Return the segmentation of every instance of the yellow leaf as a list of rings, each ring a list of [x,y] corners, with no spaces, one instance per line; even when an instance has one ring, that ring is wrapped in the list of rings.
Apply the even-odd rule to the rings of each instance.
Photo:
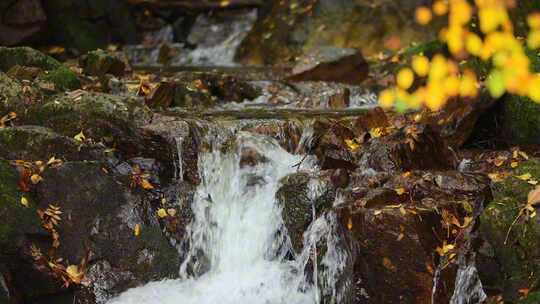
[[[507,159],[507,157],[502,156],[498,156],[493,162],[495,166],[499,167],[502,166]]]
[[[514,168],[518,167],[518,163],[519,164],[517,161],[513,161],[512,163],[511,161],[511,167]]]
[[[379,100],[379,105],[384,108],[389,108],[393,106],[396,97],[394,92],[393,91],[389,89],[384,89],[379,95],[378,102]]]
[[[522,151],[520,151],[518,152],[520,156],[524,158],[526,160],[530,159],[529,158],[528,155],[524,152]]]
[[[133,230],[134,230],[134,234],[135,236],[139,236],[140,234],[141,229],[140,224],[136,224]]]
[[[31,182],[34,184],[38,184],[41,180],[42,182],[42,177],[37,174],[33,174],[31,177]]]
[[[84,273],[80,271],[78,266],[76,265],[70,265],[66,268],[66,272],[73,283],[80,284],[82,279],[84,275]]]
[[[537,185],[538,183],[538,181],[533,179],[529,180],[528,179],[528,183],[532,185]]]
[[[355,139],[345,139],[344,141],[348,148],[352,151],[353,151],[357,150],[360,146],[356,141]]]
[[[352,220],[349,216],[347,224],[347,228],[348,230],[352,230],[353,226]]]
[[[28,207],[29,207],[29,202],[27,198],[23,196],[20,201],[23,206]]]
[[[141,179],[140,182],[140,186],[144,189],[149,190],[154,189],[154,187],[149,181],[145,179]]]
[[[373,214],[376,216],[381,214],[382,212],[382,210],[375,210]]]
[[[434,2],[432,7],[435,14],[439,16],[445,15],[448,11],[448,5],[446,1],[444,0],[438,0]]]
[[[395,191],[398,195],[402,195],[406,193],[407,192],[405,188],[398,188],[394,189]]]
[[[167,217],[167,211],[165,209],[161,208],[157,211],[157,214],[159,218],[163,218]]]
[[[516,178],[520,179],[524,181],[527,181],[531,179],[532,177],[533,176],[529,173],[524,173],[526,174],[516,176]]]
[[[81,132],[74,136],[74,139],[80,142],[83,142],[86,138],[82,130],[81,131]]]

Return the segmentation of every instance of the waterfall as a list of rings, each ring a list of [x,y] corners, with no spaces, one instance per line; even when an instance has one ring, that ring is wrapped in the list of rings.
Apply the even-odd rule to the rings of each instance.
[[[276,304],[317,304],[318,293],[312,283],[306,281],[301,258],[296,261],[286,260],[282,250],[290,250],[288,240],[277,237],[283,226],[280,207],[276,202],[275,196],[281,178],[297,170],[294,165],[300,162],[303,156],[289,154],[272,138],[238,131],[235,145],[226,149],[217,145],[199,156],[199,170],[202,182],[198,188],[192,208],[195,216],[189,228],[190,248],[180,270],[181,278],[177,280],[168,280],[153,282],[141,287],[129,290],[108,303],[113,304],[154,304],[158,303],[169,304],[229,304],[245,303]],[[256,166],[239,166],[242,148],[254,149],[262,156]],[[324,236],[320,234],[330,228],[321,220],[313,225],[317,240]],[[302,163],[302,170],[312,166],[313,161],[308,158]],[[331,250],[327,250],[331,254],[336,254]]]

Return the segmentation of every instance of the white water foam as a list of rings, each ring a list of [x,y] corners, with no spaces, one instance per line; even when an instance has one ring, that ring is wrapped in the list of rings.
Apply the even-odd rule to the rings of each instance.
[[[284,240],[276,242],[276,235],[282,226],[281,209],[276,203],[275,194],[279,186],[279,180],[296,169],[293,165],[299,163],[303,156],[289,154],[279,146],[276,140],[239,131],[235,153],[223,153],[216,147],[210,152],[202,154],[199,160],[199,168],[202,179],[192,208],[195,215],[194,223],[189,227],[191,246],[188,258],[181,267],[182,279],[153,282],[141,287],[129,290],[113,300],[109,304],[213,304],[217,303],[224,304],[316,304],[318,296],[313,285],[305,282],[304,274],[297,262],[285,260],[283,252]],[[254,167],[240,167],[240,152],[242,147],[254,148],[265,158]],[[188,270],[198,263],[202,252],[209,263],[209,271],[198,277],[191,275]],[[303,167],[313,162],[309,159],[303,162]],[[252,181],[255,175],[259,180],[254,186]]]

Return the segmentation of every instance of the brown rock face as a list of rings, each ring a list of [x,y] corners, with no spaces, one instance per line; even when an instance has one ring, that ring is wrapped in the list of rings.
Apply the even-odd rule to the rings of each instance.
[[[363,193],[352,192],[353,197],[358,196],[336,210],[342,225],[347,228],[352,239],[359,243],[359,253],[355,260],[354,273],[358,303],[448,303],[454,291],[455,273],[458,262],[457,256],[467,255],[468,243],[471,239],[476,217],[490,198],[489,180],[479,175],[466,175],[456,172],[431,172],[418,171],[411,174],[399,175],[392,178],[381,187],[368,190]],[[367,204],[361,203],[378,196],[380,201],[376,204]],[[447,248],[444,244],[454,244],[448,252],[442,253],[441,248]],[[401,186],[405,192],[388,194]],[[440,268],[440,275],[438,279],[434,279],[438,268]],[[436,293],[432,295],[433,288],[436,281]],[[389,200],[384,203],[383,197]]]
[[[345,49],[329,47],[323,47],[315,50],[299,58],[296,65],[292,71],[292,75],[287,78],[291,81],[319,81],[338,82],[356,85],[360,84],[363,80],[367,78],[368,72],[368,65],[360,51],[353,49]]]

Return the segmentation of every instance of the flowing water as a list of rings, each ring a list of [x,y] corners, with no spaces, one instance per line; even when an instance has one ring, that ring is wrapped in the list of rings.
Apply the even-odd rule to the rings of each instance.
[[[155,282],[128,291],[108,303],[114,304],[176,303],[189,304],[241,303],[298,304],[317,303],[319,295],[312,283],[306,281],[304,273],[306,258],[300,258],[296,261],[284,258],[290,249],[288,237],[280,237],[283,226],[280,207],[276,202],[275,196],[281,178],[298,169],[293,166],[302,160],[303,156],[290,154],[281,148],[275,140],[262,136],[239,132],[236,141],[236,147],[229,152],[224,152],[217,146],[199,158],[199,168],[202,179],[192,208],[196,217],[190,227],[190,251],[180,270],[181,279]],[[240,167],[240,150],[246,147],[257,150],[264,158],[255,166]],[[193,275],[189,270],[197,267],[201,261],[209,262],[209,270],[200,276]],[[313,227],[317,238],[321,238],[323,232],[329,229],[320,219]],[[307,159],[302,162],[302,169],[309,169],[312,160]],[[310,256],[304,252],[301,256]],[[258,182],[253,182],[254,176]]]

